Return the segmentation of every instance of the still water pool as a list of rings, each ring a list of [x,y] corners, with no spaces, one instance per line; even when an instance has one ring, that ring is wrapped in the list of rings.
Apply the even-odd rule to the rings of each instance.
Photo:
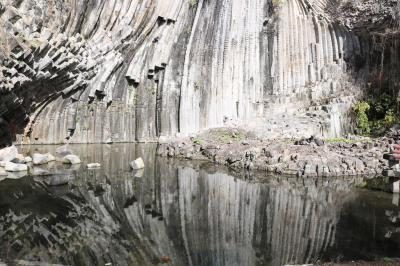
[[[19,179],[5,179],[0,182],[0,261],[12,265],[40,265],[51,264],[74,265],[250,265],[278,265],[332,261],[370,260],[400,257],[400,215],[399,198],[390,194],[360,190],[354,187],[361,179],[321,179],[268,176],[262,173],[235,172],[203,162],[191,162],[156,157],[156,145],[115,144],[111,145],[71,145],[72,150],[81,157],[83,164],[73,167],[55,163],[36,169],[35,173],[50,173],[45,176],[26,176]],[[128,162],[140,156],[145,160],[146,168],[142,171],[130,171]],[[23,148],[25,153],[36,151],[54,153],[56,146],[33,146]],[[86,163],[101,163],[101,169],[87,170]],[[71,180],[67,185],[58,185],[60,180]]]

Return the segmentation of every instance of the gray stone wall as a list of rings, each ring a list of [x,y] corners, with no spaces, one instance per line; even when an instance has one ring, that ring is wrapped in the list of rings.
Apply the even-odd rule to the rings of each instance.
[[[371,3],[354,5],[361,9],[348,15],[349,21],[343,20],[348,1],[313,0],[257,0],[245,1],[223,0],[219,1],[187,0],[156,1],[144,0],[90,0],[61,1],[57,0],[0,0],[0,114],[14,129],[12,134],[20,134],[19,141],[26,143],[61,143],[67,140],[76,143],[155,141],[161,136],[188,135],[205,129],[227,125],[245,126],[268,137],[320,135],[327,136],[339,136],[351,130],[347,112],[353,101],[362,93],[372,70],[365,61],[358,67],[354,67],[360,58],[366,58],[376,46],[367,45],[370,38],[369,33],[354,29],[367,28],[355,24],[357,13],[361,18]],[[395,9],[389,0],[382,4],[385,11]],[[382,33],[381,27],[375,26],[375,33]]]

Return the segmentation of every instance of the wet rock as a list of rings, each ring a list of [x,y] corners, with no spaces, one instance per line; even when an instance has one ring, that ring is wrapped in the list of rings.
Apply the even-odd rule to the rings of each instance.
[[[0,150],[0,161],[11,161],[15,159],[18,154],[18,151],[16,147],[14,146],[9,146],[11,147],[4,148]]]
[[[81,162],[81,161],[79,157],[75,155],[71,155],[73,154],[69,155],[68,155],[63,158],[63,163],[68,164],[73,164],[71,165],[80,164]]]
[[[140,157],[135,160],[129,163],[130,167],[134,170],[143,169],[145,166],[143,159]]]
[[[57,159],[54,156],[49,153],[44,154],[34,153],[32,157],[32,161],[34,165],[39,165],[46,164],[52,161],[54,161]]]
[[[29,163],[33,161],[32,157],[28,156],[26,157],[24,158],[26,159],[24,159],[26,163]]]
[[[317,146],[324,146],[325,144],[322,140],[318,138],[314,138],[314,141]]]
[[[12,160],[13,163],[17,163],[21,164],[26,163],[25,158],[22,154],[18,154],[15,156],[17,157]]]
[[[90,163],[88,164],[87,165],[88,170],[89,169],[94,169],[102,167],[101,166],[101,164],[99,163]]]
[[[18,164],[10,162],[6,162],[4,167],[6,171],[11,172],[18,172],[27,171],[28,169],[27,165],[23,164]]]
[[[47,156],[43,154],[38,153],[34,153],[36,154],[33,154],[32,159],[33,164],[36,165],[45,164],[49,162],[47,159]]]

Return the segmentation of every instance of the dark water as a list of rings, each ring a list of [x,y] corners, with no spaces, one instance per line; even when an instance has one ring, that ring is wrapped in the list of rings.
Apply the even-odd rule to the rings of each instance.
[[[10,264],[39,265],[46,263],[69,265],[155,265],[164,263],[171,265],[278,265],[324,261],[371,260],[400,257],[400,216],[399,199],[389,194],[358,190],[353,186],[361,180],[349,179],[307,179],[280,177],[266,177],[259,173],[236,173],[204,163],[186,162],[155,157],[155,145],[118,144],[114,145],[90,145],[72,146],[73,150],[83,158],[83,166],[70,168],[56,163],[49,165],[47,170],[53,174],[49,176],[27,176],[20,179],[7,179],[0,182],[0,261]],[[127,163],[141,155],[147,164],[143,172],[131,172]],[[98,162],[102,164],[101,170],[86,170],[84,166],[89,162]],[[43,152],[54,151],[54,146],[30,147]],[[72,180],[67,186],[49,186],[68,179]]]

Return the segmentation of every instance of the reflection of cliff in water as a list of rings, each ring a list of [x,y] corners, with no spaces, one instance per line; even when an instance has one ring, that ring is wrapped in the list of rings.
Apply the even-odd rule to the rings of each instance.
[[[352,185],[350,180],[334,179],[324,179],[268,178],[265,182],[245,181],[235,174],[204,164],[172,161],[164,158],[155,157],[155,147],[147,145],[139,146],[123,144],[110,146],[77,146],[73,148],[85,162],[101,162],[102,168],[98,170],[79,169],[73,172],[76,179],[68,186],[48,187],[41,177],[28,177],[18,180],[6,180],[0,183],[0,257],[4,262],[19,259],[67,264],[103,264],[111,261],[115,265],[144,265],[158,263],[161,256],[170,256],[173,265],[281,265],[285,263],[303,263],[316,261],[326,250],[334,245],[341,208]],[[128,162],[141,155],[147,164],[144,173],[129,171]],[[39,147],[39,151],[49,150],[49,147]],[[257,174],[252,174],[252,179],[257,179]]]

